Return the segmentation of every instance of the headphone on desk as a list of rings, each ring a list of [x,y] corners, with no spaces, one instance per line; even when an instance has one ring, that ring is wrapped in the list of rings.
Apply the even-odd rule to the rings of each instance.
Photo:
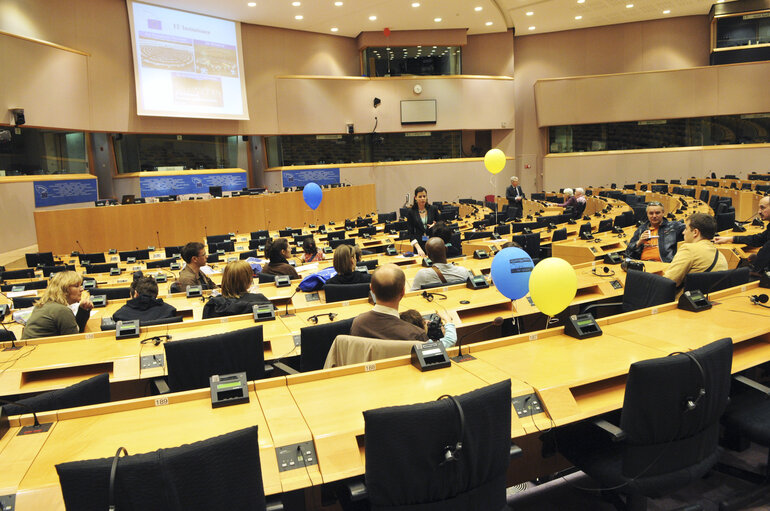
[[[615,271],[607,266],[603,266],[602,269],[603,273],[598,273],[596,267],[592,268],[592,274],[596,276],[603,277],[610,277],[615,275]]]
[[[770,306],[766,305],[765,305],[768,301],[768,295],[763,293],[762,294],[756,295],[752,295],[750,298],[751,303],[766,308],[770,308]]]
[[[451,401],[458,412],[460,428],[460,434],[457,442],[453,445],[448,445],[444,448],[442,462],[441,460],[440,466],[452,462],[458,461],[463,447],[463,441],[465,425],[465,416],[461,405],[457,399],[453,396],[447,394],[439,397],[438,400],[441,400],[445,398]]]
[[[700,384],[696,396],[689,396],[685,398],[682,404],[683,410],[686,412],[692,411],[696,409],[700,400],[706,395],[706,391],[705,387],[706,377],[705,372],[701,364],[693,354],[689,352],[673,352],[668,356],[681,355],[687,356],[696,366],[698,370],[700,378]]]

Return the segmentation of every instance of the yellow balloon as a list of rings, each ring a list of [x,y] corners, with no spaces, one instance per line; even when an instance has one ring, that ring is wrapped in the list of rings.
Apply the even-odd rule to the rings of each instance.
[[[499,149],[494,148],[490,150],[485,154],[484,159],[484,163],[485,167],[490,173],[495,174],[499,173],[504,167],[506,163],[506,158],[504,153]]]
[[[550,257],[543,260],[536,265],[530,274],[529,289],[532,300],[538,309],[548,316],[555,316],[564,310],[575,297],[577,288],[577,276],[573,267],[565,260],[554,257]]]

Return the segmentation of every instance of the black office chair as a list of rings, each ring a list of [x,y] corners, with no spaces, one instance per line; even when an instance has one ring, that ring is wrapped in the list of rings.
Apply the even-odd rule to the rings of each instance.
[[[378,259],[367,259],[369,260],[364,260],[356,263],[356,266],[363,266],[367,267],[368,270],[374,270],[378,265]]]
[[[722,418],[724,429],[724,445],[729,448],[743,449],[751,442],[770,448],[770,389],[743,376],[734,376],[730,403]],[[742,492],[719,503],[719,511],[730,511],[743,508],[753,503],[761,497],[767,497],[770,493],[770,450],[768,450],[768,462],[764,468],[764,473],[755,473],[736,467],[719,464],[717,469],[757,484],[752,490]]]
[[[102,251],[98,253],[82,253],[78,254],[78,259],[80,264],[84,264],[84,261],[88,261],[91,264],[105,263],[106,261],[105,255]]]
[[[676,283],[672,280],[655,274],[642,271],[628,270],[622,302],[592,304],[583,309],[584,313],[596,309],[607,307],[619,307],[620,311],[613,311],[610,313],[628,312],[649,307],[660,305],[674,301],[676,297]],[[597,274],[601,271],[597,268]],[[614,271],[618,271],[617,266]]]
[[[331,303],[369,297],[370,283],[360,283],[358,284],[326,284],[323,289],[324,289],[326,299],[326,303]]]
[[[257,380],[265,377],[266,373],[264,361],[263,332],[262,324],[251,327],[209,336],[164,343],[167,362],[168,376],[168,390],[174,392],[209,387],[209,377],[216,374],[226,374],[246,372],[248,380]],[[166,390],[161,381],[157,381],[158,389],[162,394]]]
[[[305,327],[300,329],[300,371],[305,372],[323,369],[326,358],[333,342],[337,335],[349,335],[354,317],[349,319],[332,321],[328,323]]]
[[[127,251],[119,252],[119,256],[121,261],[126,261],[130,258],[133,258],[138,261],[143,260],[148,260],[150,257],[149,253],[149,249],[144,249],[140,250]]]
[[[35,277],[34,268],[26,268],[28,269],[11,270],[7,270],[0,273],[0,281],[4,281],[20,279],[26,279]]]
[[[109,402],[111,398],[110,394],[109,373],[103,373],[65,388],[44,393],[28,398],[17,401],[18,405],[6,405],[2,407],[7,416],[30,413],[30,407],[37,413],[52,410],[57,410],[76,407]]]
[[[38,301],[40,297],[36,296],[32,297],[12,297],[13,309],[22,309],[26,308],[31,307]]]
[[[397,213],[394,210],[393,212],[383,213],[378,214],[377,221],[378,224],[388,222],[392,222],[396,220]]]
[[[55,264],[52,252],[40,252],[36,253],[29,253],[25,254],[26,263],[28,267],[33,268],[39,266],[54,266]]]
[[[115,509],[127,511],[145,510],[150,511],[158,510],[178,511],[194,509],[234,509],[252,511],[283,510],[281,502],[268,506],[265,499],[260,462],[257,425],[197,442],[147,453],[124,456],[117,460],[114,484],[114,501],[110,502],[111,473],[114,457],[64,463],[56,465],[66,509],[74,509],[87,511],[107,509],[111,505],[115,505]]]
[[[512,236],[512,240],[520,245],[523,249],[533,260],[536,264],[540,259],[540,235],[539,231],[534,233],[516,235]]]
[[[259,258],[257,250],[247,250],[249,251],[240,252],[239,254],[239,258],[240,260],[244,260],[250,258]]]
[[[44,277],[50,277],[52,273],[57,273],[65,271],[75,271],[75,265],[57,265],[55,266],[43,266],[39,267],[42,272]]]
[[[728,288],[742,285],[748,283],[750,276],[750,267],[742,267],[734,269],[722,271],[708,272],[690,273],[686,275],[683,283],[683,287],[685,291],[699,290],[706,294]]]
[[[183,322],[183,316],[172,316],[170,317],[153,319],[151,320],[140,320],[140,327],[141,327],[179,323]],[[103,321],[101,325],[101,331],[112,331],[116,329],[116,324],[114,321],[110,322],[105,322]]]
[[[101,263],[99,264],[91,264],[85,265],[86,274],[103,273],[108,273],[114,268],[119,268],[118,263]]]
[[[163,259],[149,261],[146,262],[146,269],[168,268],[172,263],[177,262],[177,258],[167,258]]]
[[[231,240],[231,236],[228,234],[225,234],[221,235],[214,235],[208,236],[206,237],[207,245],[209,245],[213,243],[217,243],[226,242]]]
[[[485,511],[506,509],[506,473],[512,455],[519,455],[521,450],[511,444],[511,384],[509,379],[459,396],[451,396],[431,402],[369,410],[364,412],[366,465],[365,471],[366,493],[372,508],[378,510],[417,509],[451,511]]]
[[[561,228],[553,231],[551,241],[554,242],[565,240],[567,239],[567,229],[565,228]]]
[[[36,290],[43,289],[47,288],[48,284],[48,280],[41,280],[37,281],[30,281],[21,283],[13,284],[7,284],[0,286],[0,291],[7,292],[11,291],[15,288],[22,287],[24,291],[29,290]]]
[[[728,403],[732,357],[732,341],[728,337],[687,353],[636,362],[630,366],[618,428],[605,419],[616,419],[617,413],[597,420],[580,423],[557,430],[554,435],[558,450],[573,464],[595,480],[601,488],[613,489],[615,505],[637,510],[646,509],[647,497],[659,497],[687,485],[703,476],[718,460],[719,419]],[[616,493],[624,493],[627,497],[624,503]]]
[[[585,211],[587,204],[587,202],[578,202],[577,206],[574,208],[573,217],[574,218],[576,219],[582,217]]]
[[[103,295],[109,300],[121,299],[126,298],[130,298],[130,288],[126,287],[121,287],[119,288],[94,288],[88,291],[92,296]]]
[[[174,257],[175,254],[181,254],[181,252],[183,248],[183,246],[169,246],[164,249],[166,258],[170,258]]]

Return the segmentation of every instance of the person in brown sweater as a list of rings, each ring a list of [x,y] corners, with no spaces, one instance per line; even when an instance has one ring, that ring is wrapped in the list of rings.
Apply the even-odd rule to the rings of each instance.
[[[352,324],[350,334],[355,336],[395,340],[428,340],[425,330],[403,320],[399,316],[398,307],[405,293],[405,276],[402,270],[395,265],[390,264],[378,267],[372,275],[370,286],[377,302],[372,310],[356,317]]]
[[[289,245],[286,238],[278,238],[272,241],[268,241],[265,248],[265,254],[270,262],[262,268],[261,274],[268,275],[287,275],[292,279],[297,279],[299,276],[295,269],[288,263],[288,259],[291,255]]]

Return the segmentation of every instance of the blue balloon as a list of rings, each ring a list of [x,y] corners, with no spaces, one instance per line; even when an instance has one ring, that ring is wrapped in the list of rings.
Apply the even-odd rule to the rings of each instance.
[[[491,269],[491,275],[495,286],[501,294],[512,300],[515,300],[526,296],[529,290],[529,279],[534,266],[532,259],[525,251],[519,248],[511,247],[502,250],[496,254],[492,262]]]
[[[303,190],[303,197],[306,204],[313,210],[317,209],[322,201],[322,190],[320,186],[315,183],[311,182],[306,185]]]

